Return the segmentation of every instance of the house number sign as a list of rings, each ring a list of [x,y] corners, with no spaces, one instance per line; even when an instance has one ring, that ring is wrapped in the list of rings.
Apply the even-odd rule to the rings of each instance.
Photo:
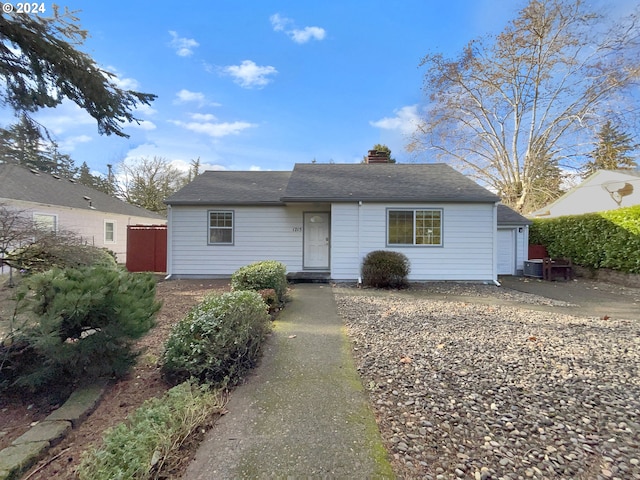
[[[292,230],[293,232],[298,233],[303,231],[302,227],[293,227]]]

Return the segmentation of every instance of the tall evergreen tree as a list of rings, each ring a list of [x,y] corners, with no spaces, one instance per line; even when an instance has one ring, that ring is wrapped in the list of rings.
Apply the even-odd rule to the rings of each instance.
[[[43,134],[43,128],[33,120],[25,114],[20,114],[18,122],[5,129],[0,129],[0,161],[7,163],[12,163],[49,173],[71,178],[77,173],[73,160],[69,155],[59,152],[57,143],[50,138],[47,134]]]
[[[87,37],[87,32],[80,27],[78,18],[66,8],[62,13],[54,3],[52,16],[22,14],[18,13],[0,13],[0,76],[3,80],[0,86],[0,102],[13,108],[15,112],[29,114],[45,107],[55,107],[66,99],[71,100],[97,120],[99,134],[127,136],[122,130],[123,124],[137,120],[132,113],[138,105],[149,104],[155,99],[156,95],[121,89],[114,80],[115,75],[104,70],[88,55],[78,49]]]
[[[640,144],[633,143],[631,136],[622,131],[609,120],[601,128],[597,136],[597,142],[594,150],[588,156],[592,159],[586,163],[582,171],[582,177],[585,178],[599,170],[631,169],[637,167],[638,165],[634,157],[629,155],[640,147]]]

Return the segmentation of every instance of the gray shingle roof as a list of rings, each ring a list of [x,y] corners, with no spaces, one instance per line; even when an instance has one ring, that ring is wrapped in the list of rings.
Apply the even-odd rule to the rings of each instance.
[[[256,171],[205,171],[180,190],[165,200],[165,204],[174,205],[220,204],[227,205],[282,204],[281,199],[292,172]]]
[[[502,204],[498,204],[497,215],[497,225],[531,225],[533,222],[520,214],[514,210],[507,206]]]
[[[296,164],[292,172],[208,171],[164,201],[170,205],[220,204],[225,205],[256,204],[282,204],[286,202],[303,202],[384,201],[397,202],[408,201],[467,202],[498,202],[498,197],[446,164]]]
[[[13,164],[0,163],[0,200],[4,199],[15,200],[87,210],[99,211],[109,213],[158,219],[165,219],[162,215],[134,206],[90,187],[62,178],[57,178],[50,174],[42,172],[38,172]]]
[[[352,201],[357,200],[386,202],[414,201],[427,202],[431,201],[444,202],[497,202],[500,198],[446,164],[435,163],[433,164],[296,164],[283,199],[285,201]]]

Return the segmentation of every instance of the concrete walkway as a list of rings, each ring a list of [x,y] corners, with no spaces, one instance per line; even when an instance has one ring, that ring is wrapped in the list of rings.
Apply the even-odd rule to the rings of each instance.
[[[298,284],[292,290],[292,299],[275,323],[274,331],[267,343],[261,364],[247,380],[233,392],[227,407],[229,411],[208,434],[183,478],[190,480],[261,478],[337,478],[361,479],[394,478],[376,424],[351,356],[350,347],[337,312],[331,286],[315,284]]]

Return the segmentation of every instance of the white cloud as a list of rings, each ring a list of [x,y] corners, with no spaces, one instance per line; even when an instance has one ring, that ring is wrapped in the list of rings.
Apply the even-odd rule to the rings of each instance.
[[[57,142],[60,149],[62,151],[68,152],[73,151],[78,144],[90,142],[92,139],[92,137],[85,135],[74,136],[65,138]]]
[[[196,102],[200,104],[204,103],[205,97],[203,93],[199,92],[193,92],[185,89],[181,89],[176,95],[177,99],[176,97],[175,103],[179,103]]]
[[[140,87],[138,81],[132,78],[128,78],[123,76],[115,67],[111,66],[107,66],[104,70],[114,76],[109,79],[119,88],[125,90],[138,90]]]
[[[144,104],[139,104],[135,109],[135,113],[144,115],[148,116],[152,116],[158,113],[155,109],[148,105]]]
[[[205,122],[193,122],[171,121],[176,125],[197,133],[201,133],[216,138],[218,138],[230,135],[236,135],[248,128],[254,127],[257,125],[246,122],[223,122],[219,123]]]
[[[155,124],[153,122],[145,120],[139,120],[139,123],[135,121],[129,124],[130,127],[147,131],[155,130],[157,128]]]
[[[312,39],[318,40],[322,40],[326,37],[326,32],[323,28],[315,26],[308,26],[301,29],[295,27],[295,22],[291,19],[284,17],[277,13],[269,17],[274,31],[283,31],[295,42],[301,44],[305,43]],[[286,28],[291,25],[291,28]]]
[[[253,165],[249,167],[249,171],[261,171],[262,169],[262,167],[254,165]]]
[[[376,121],[371,121],[369,125],[385,130],[393,130],[403,134],[413,134],[420,122],[420,118],[418,112],[417,105],[412,105],[403,107],[394,111],[396,117],[386,117]]]
[[[305,43],[312,39],[320,40],[324,39],[326,33],[325,30],[319,27],[311,26],[313,27],[305,27],[303,30],[295,29],[289,32],[288,32],[291,37],[295,42],[300,44]]]
[[[170,162],[172,166],[185,173],[187,173],[191,167],[191,161],[188,161],[180,159],[177,159]],[[211,170],[219,171],[226,170],[226,167],[216,164],[205,163],[201,163],[199,169],[200,174],[205,171],[213,171]]]
[[[190,114],[190,116],[193,120],[198,121],[209,122],[217,120],[215,116],[211,114],[207,114],[193,113],[194,114]]]
[[[245,60],[239,65],[234,65],[221,68],[224,73],[233,77],[235,82],[244,88],[260,88],[265,86],[273,80],[267,76],[276,74],[278,73],[275,67],[271,66],[260,66],[250,60]]]
[[[292,20],[282,16],[277,13],[270,16],[270,20],[273,27],[274,31],[284,31],[285,27],[293,22]]]
[[[176,52],[177,56],[185,57],[189,56],[193,54],[193,49],[199,46],[199,44],[196,40],[179,36],[177,32],[173,31],[168,31],[172,38],[170,45]]]

